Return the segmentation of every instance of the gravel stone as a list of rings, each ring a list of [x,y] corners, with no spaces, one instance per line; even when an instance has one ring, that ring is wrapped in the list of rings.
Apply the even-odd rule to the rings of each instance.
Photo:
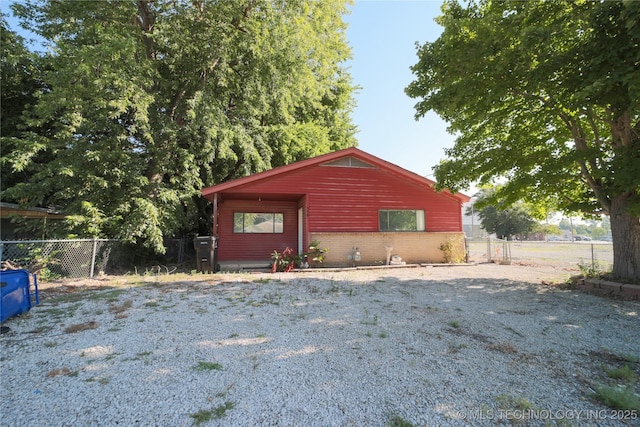
[[[11,329],[0,336],[1,424],[5,426],[189,426],[195,423],[193,416],[200,411],[226,411],[202,425],[218,426],[385,426],[394,415],[414,425],[442,426],[527,425],[554,425],[548,414],[560,415],[579,425],[638,426],[638,419],[617,420],[596,418],[612,412],[591,397],[594,388],[607,380],[603,366],[613,365],[623,355],[640,356],[640,303],[599,297],[543,283],[561,283],[573,272],[560,268],[511,265],[484,264],[458,267],[427,267],[269,274],[265,273],[167,277],[143,286],[121,284],[114,293],[113,282],[83,281],[76,292],[65,294],[53,284],[44,287],[42,302],[28,313],[4,323]],[[67,334],[66,327],[96,322],[97,327]],[[211,369],[195,369],[201,361]],[[580,411],[592,417],[576,419]]]

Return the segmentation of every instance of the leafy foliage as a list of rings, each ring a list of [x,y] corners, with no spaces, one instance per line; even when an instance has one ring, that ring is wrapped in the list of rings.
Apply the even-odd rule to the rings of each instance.
[[[479,214],[484,229],[490,233],[494,233],[500,238],[510,240],[514,237],[518,236],[522,236],[527,234],[534,230],[535,223],[523,207],[518,205],[500,211],[495,206],[489,206],[481,210]]]
[[[199,193],[200,188],[355,144],[354,129],[349,116],[353,103],[351,78],[341,64],[350,57],[342,16],[346,11],[345,0],[285,2],[266,0],[206,2],[140,1],[61,2],[49,0],[30,0],[12,5],[15,14],[49,45],[50,50],[36,59],[42,82],[26,92],[34,101],[32,110],[21,106],[21,114],[12,115],[24,123],[5,134],[3,109],[3,182],[5,167],[14,178],[1,197],[28,206],[59,205],[72,216],[69,231],[81,235],[117,238],[162,252],[163,237],[210,229],[210,211]],[[29,60],[32,55],[17,43],[10,63]],[[17,70],[14,77],[28,80],[23,71]],[[11,135],[11,145],[5,150],[5,135]],[[5,106],[5,80],[3,75],[2,105]]]
[[[546,236],[557,235],[561,233],[561,231],[557,224],[546,224],[536,223],[532,231],[534,233],[538,233],[544,236]]]
[[[272,272],[288,272],[292,271],[295,267],[302,267],[307,268],[311,265],[323,263],[328,249],[320,247],[320,241],[314,240],[308,245],[308,252],[301,255],[296,254],[292,248],[286,247],[281,253],[276,250],[272,254],[273,263],[272,266]]]
[[[33,150],[22,150],[18,153],[14,154],[13,158],[4,155],[10,153],[20,146],[20,137],[24,131],[33,131],[27,125],[27,117],[32,114],[38,93],[47,89],[41,79],[37,56],[29,52],[25,46],[26,40],[10,30],[3,14],[0,18],[0,39],[2,46],[2,53],[0,57],[0,70],[1,94],[0,111],[1,116],[0,125],[0,140],[2,147],[2,157],[0,161],[1,180],[3,189],[13,186],[29,179],[29,174],[22,170],[12,171],[11,163],[22,163],[33,159],[37,161],[46,161],[39,153],[37,143]]]
[[[586,278],[600,277],[607,272],[605,270],[603,267],[597,260],[593,260],[590,262],[582,260],[578,263],[578,267],[582,276]]]
[[[465,244],[464,237],[450,237],[443,243],[438,248],[443,252],[444,262],[447,263],[461,263],[465,262],[466,255],[465,250]]]
[[[477,195],[476,207],[479,208],[478,215],[481,219],[482,227],[489,233],[495,233],[498,238],[510,240],[517,235],[521,237],[535,230],[537,224],[530,214],[527,208],[522,202],[516,203],[508,207],[498,205],[489,204],[493,197],[497,187],[484,187]]]
[[[610,224],[606,216],[601,223],[594,220],[589,221],[586,223],[573,223],[567,219],[563,219],[558,223],[558,229],[567,231],[575,235],[581,235],[588,236],[595,240],[599,240],[608,235],[611,229]]]
[[[318,264],[322,264],[325,258],[325,254],[328,252],[328,248],[321,248],[319,240],[313,240],[308,247],[308,252],[303,255],[305,263]]]
[[[596,387],[596,391],[593,395],[593,397],[612,408],[623,410],[636,411],[640,411],[640,399],[637,394],[634,393],[634,388],[631,386],[616,386],[600,385]]]
[[[272,272],[289,272],[293,270],[297,261],[299,262],[299,258],[297,254],[295,254],[292,248],[287,247],[280,253],[275,250],[272,254],[273,263],[272,266]]]
[[[454,148],[446,150],[447,157],[435,169],[438,187],[456,190],[477,181],[483,186],[499,178],[506,183],[493,197],[507,204],[522,200],[568,212],[577,211],[587,215],[607,214],[611,216],[614,247],[614,272],[623,277],[638,277],[640,273],[640,178],[640,83],[640,2],[541,1],[511,2],[480,0],[463,5],[453,0],[445,2],[438,22],[445,29],[436,41],[418,46],[418,62],[412,68],[416,79],[405,89],[408,95],[417,99],[416,114],[417,119],[432,109],[450,123],[450,131],[458,135]]]

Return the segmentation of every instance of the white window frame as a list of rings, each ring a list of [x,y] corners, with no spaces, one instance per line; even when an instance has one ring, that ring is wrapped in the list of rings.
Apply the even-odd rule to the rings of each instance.
[[[284,213],[280,212],[234,212],[233,217],[233,232],[236,234],[280,234],[284,233]],[[266,217],[271,216],[271,227],[267,224],[268,220],[253,224],[250,224],[251,216]],[[238,217],[241,215],[241,219]]]
[[[425,211],[417,209],[379,209],[378,213],[379,227],[379,231],[384,232],[405,232],[426,231]],[[389,225],[391,222],[390,215],[398,212],[413,212],[415,215],[415,229],[406,230],[398,229],[388,229]],[[386,214],[386,223],[387,229],[384,228],[382,219],[384,214]]]

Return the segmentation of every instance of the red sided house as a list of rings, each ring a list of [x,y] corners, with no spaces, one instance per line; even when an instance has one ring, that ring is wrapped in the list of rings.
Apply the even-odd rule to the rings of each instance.
[[[313,240],[320,242],[320,247],[328,249],[323,266],[381,265],[388,263],[389,255],[398,256],[406,263],[444,262],[444,253],[440,248],[441,244],[450,240],[463,247],[462,214],[461,204],[469,200],[467,195],[434,191],[434,182],[416,174],[355,148],[341,150],[202,189],[202,195],[213,203],[213,234],[217,239],[218,250],[217,257],[220,268],[236,270],[248,267],[267,267],[271,262],[271,254],[275,251],[281,252],[288,247],[302,255]]]

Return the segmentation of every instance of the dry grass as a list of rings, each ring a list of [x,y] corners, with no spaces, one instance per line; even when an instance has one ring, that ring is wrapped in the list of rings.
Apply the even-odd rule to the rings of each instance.
[[[46,378],[50,378],[62,375],[66,376],[70,376],[74,373],[68,368],[66,367],[62,368],[58,368],[51,371],[46,374]]]
[[[502,353],[509,354],[513,354],[517,353],[517,350],[512,344],[508,343],[495,343],[488,345],[488,350],[498,351]]]
[[[78,324],[71,325],[64,329],[64,332],[69,333],[74,333],[87,330],[95,329],[98,327],[98,323],[94,321],[89,321],[91,322],[87,322]]]
[[[133,303],[132,300],[128,300],[119,305],[115,304],[110,305],[109,308],[109,312],[115,315],[115,318],[118,319],[126,318],[129,316],[126,312],[127,309],[131,308]]]

